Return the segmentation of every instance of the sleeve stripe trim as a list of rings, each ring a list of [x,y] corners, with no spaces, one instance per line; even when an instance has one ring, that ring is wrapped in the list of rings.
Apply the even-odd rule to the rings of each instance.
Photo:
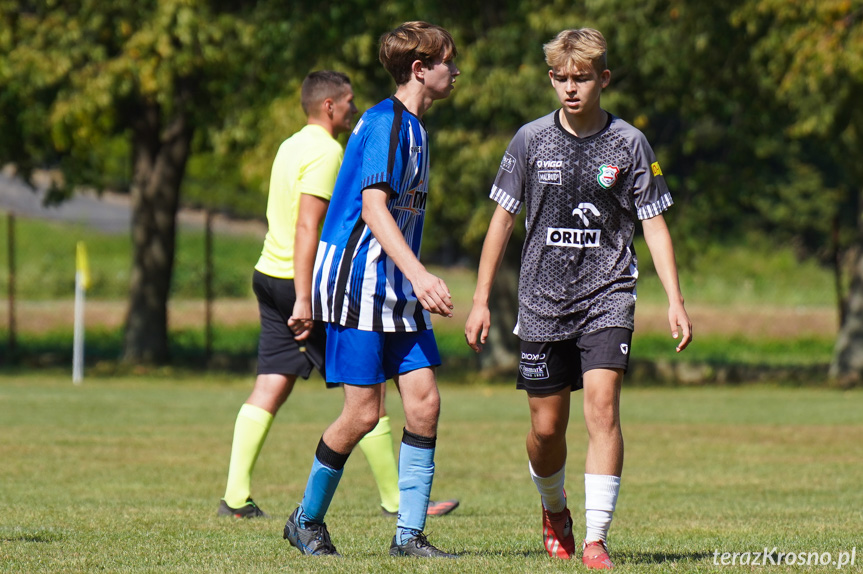
[[[495,201],[510,213],[517,214],[520,212],[522,206],[522,202],[514,198],[497,186],[493,185],[489,197]]]
[[[649,219],[655,217],[668,209],[673,203],[673,201],[670,193],[664,193],[658,200],[651,204],[642,207],[637,210],[637,215],[639,220]]]

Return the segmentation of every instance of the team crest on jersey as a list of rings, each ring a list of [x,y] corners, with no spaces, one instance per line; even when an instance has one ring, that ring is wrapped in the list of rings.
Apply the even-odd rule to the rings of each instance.
[[[510,153],[506,152],[501,162],[500,168],[504,171],[509,172],[507,173],[512,173],[516,163],[516,159]]]
[[[604,164],[600,166],[597,176],[597,181],[603,188],[608,189],[615,185],[620,171],[618,167]]]
[[[651,167],[652,173],[654,177],[663,175],[661,168],[658,162],[658,161],[651,163]]]

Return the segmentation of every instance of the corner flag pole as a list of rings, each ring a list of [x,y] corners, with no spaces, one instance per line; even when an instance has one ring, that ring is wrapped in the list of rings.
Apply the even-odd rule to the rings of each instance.
[[[89,269],[85,245],[80,240],[76,246],[75,302],[74,309],[73,368],[73,383],[77,385],[83,381],[84,346],[84,314],[85,294],[90,282]]]

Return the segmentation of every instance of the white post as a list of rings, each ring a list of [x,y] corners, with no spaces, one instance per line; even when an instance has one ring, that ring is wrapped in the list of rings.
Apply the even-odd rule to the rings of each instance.
[[[75,280],[74,328],[73,353],[73,383],[77,385],[83,381],[84,345],[84,314],[85,290],[82,270],[77,270]]]

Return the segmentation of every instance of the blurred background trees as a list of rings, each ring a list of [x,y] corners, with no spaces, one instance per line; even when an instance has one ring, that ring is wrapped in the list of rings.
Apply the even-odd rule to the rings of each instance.
[[[446,264],[475,261],[493,205],[486,197],[505,146],[519,126],[554,109],[556,101],[548,83],[541,46],[563,28],[589,26],[602,30],[608,40],[612,83],[604,96],[604,107],[643,130],[655,148],[677,204],[668,214],[683,269],[712,243],[741,244],[757,233],[837,269],[837,297],[844,314],[833,375],[847,378],[863,370],[863,231],[860,212],[863,61],[863,4],[858,0],[648,0],[636,3],[619,0],[534,0],[470,3],[441,0],[258,1],[200,0],[30,1],[0,0],[0,163],[14,163],[22,174],[35,167],[55,169],[63,175],[51,197],[59,199],[79,185],[128,191],[134,198],[134,266],[126,333],[126,358],[131,361],[162,361],[166,355],[165,306],[169,293],[177,205],[192,204],[259,218],[263,214],[270,164],[279,143],[304,123],[297,90],[307,71],[327,67],[349,73],[362,110],[390,94],[395,86],[377,61],[377,38],[404,20],[423,19],[448,27],[458,43],[461,74],[451,99],[436,104],[425,119],[432,140],[432,190],[424,250],[426,256]],[[498,325],[508,328],[514,318],[512,300],[519,248],[517,237],[509,249],[499,285]],[[852,281],[840,274],[845,268],[856,271]]]

